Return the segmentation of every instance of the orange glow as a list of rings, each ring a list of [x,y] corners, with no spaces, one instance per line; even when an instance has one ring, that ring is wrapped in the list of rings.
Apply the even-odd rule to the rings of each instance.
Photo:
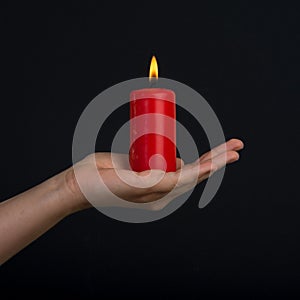
[[[149,73],[149,80],[151,81],[153,78],[158,79],[158,66],[157,61],[154,55],[151,60],[150,68]]]

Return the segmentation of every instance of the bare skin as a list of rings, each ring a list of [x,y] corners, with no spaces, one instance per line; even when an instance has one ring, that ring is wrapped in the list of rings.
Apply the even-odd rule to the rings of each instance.
[[[193,163],[185,165],[177,158],[177,171],[165,173],[154,186],[139,188],[122,181],[117,173],[138,185],[152,180],[156,180],[157,176],[161,176],[162,172],[154,171],[149,176],[149,171],[137,173],[128,169],[128,155],[116,154],[113,165],[110,153],[97,153],[86,158],[74,166],[64,171],[27,191],[0,203],[0,265],[5,262],[64,218],[74,213],[92,207],[91,203],[86,199],[76,179],[78,174],[84,178],[84,187],[97,201],[97,206],[125,206],[133,207],[143,203],[146,209],[154,210],[161,209],[176,197],[201,182],[226,165],[238,160],[239,156],[238,151],[243,148],[243,143],[237,139],[231,139],[225,144],[219,146],[206,153]],[[97,169],[107,187],[115,194],[126,201],[120,202],[111,199],[102,191],[102,187],[92,178],[91,165],[96,162]],[[161,200],[160,199],[176,188],[171,197]],[[192,178],[197,174],[196,183]],[[74,170],[75,166],[77,171],[75,176]]]

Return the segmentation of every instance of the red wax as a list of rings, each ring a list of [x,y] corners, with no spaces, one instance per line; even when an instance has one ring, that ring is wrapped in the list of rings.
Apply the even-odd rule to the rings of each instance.
[[[176,111],[175,94],[172,90],[157,88],[135,90],[130,93],[130,144],[129,159],[132,170],[139,172],[151,169],[160,169],[169,172],[176,170]]]

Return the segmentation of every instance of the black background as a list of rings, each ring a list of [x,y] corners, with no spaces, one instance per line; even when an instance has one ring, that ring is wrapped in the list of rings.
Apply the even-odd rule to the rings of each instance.
[[[1,294],[5,292],[9,296],[24,295],[83,298],[124,296],[160,299],[167,299],[177,295],[200,298],[219,296],[238,296],[260,298],[299,294],[300,273],[299,214],[298,169],[299,159],[299,66],[300,17],[298,5],[287,2],[278,3],[262,1],[205,1],[192,5],[182,3],[166,5],[150,1],[133,5],[102,1],[42,4],[13,1],[9,4],[1,4],[1,151],[1,199],[5,200],[39,183],[70,166],[73,133],[79,116],[89,102],[100,92],[114,84],[128,79],[147,76],[149,60],[154,53],[159,60],[160,76],[184,82],[205,97],[220,119],[226,138],[239,137],[246,143],[239,162],[228,167],[222,185],[212,202],[202,210],[196,207],[204,184],[198,186],[189,200],[181,208],[165,219],[145,224],[130,224],[113,220],[92,209],[68,217],[3,265],[0,271]],[[189,123],[190,117],[181,110],[177,117],[192,133],[202,152],[208,150],[205,136],[198,125]],[[98,144],[98,151],[109,151],[109,138],[127,118],[126,106],[115,122],[108,124],[106,132],[107,142]]]

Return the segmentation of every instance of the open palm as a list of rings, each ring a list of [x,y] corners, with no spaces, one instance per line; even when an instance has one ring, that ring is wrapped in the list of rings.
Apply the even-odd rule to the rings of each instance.
[[[231,139],[226,143],[219,146],[204,154],[194,162],[185,165],[181,159],[177,158],[177,170],[174,172],[165,172],[161,170],[149,170],[141,172],[135,172],[130,169],[129,162],[127,154],[105,153],[97,153],[90,155],[78,163],[68,172],[67,181],[70,188],[76,194],[81,196],[82,205],[89,205],[86,199],[95,206],[103,207],[107,206],[140,207],[143,203],[143,208],[147,209],[156,210],[161,209],[176,197],[184,193],[213,174],[216,171],[228,164],[238,160],[239,156],[237,151],[243,149],[243,143],[237,139]]]

